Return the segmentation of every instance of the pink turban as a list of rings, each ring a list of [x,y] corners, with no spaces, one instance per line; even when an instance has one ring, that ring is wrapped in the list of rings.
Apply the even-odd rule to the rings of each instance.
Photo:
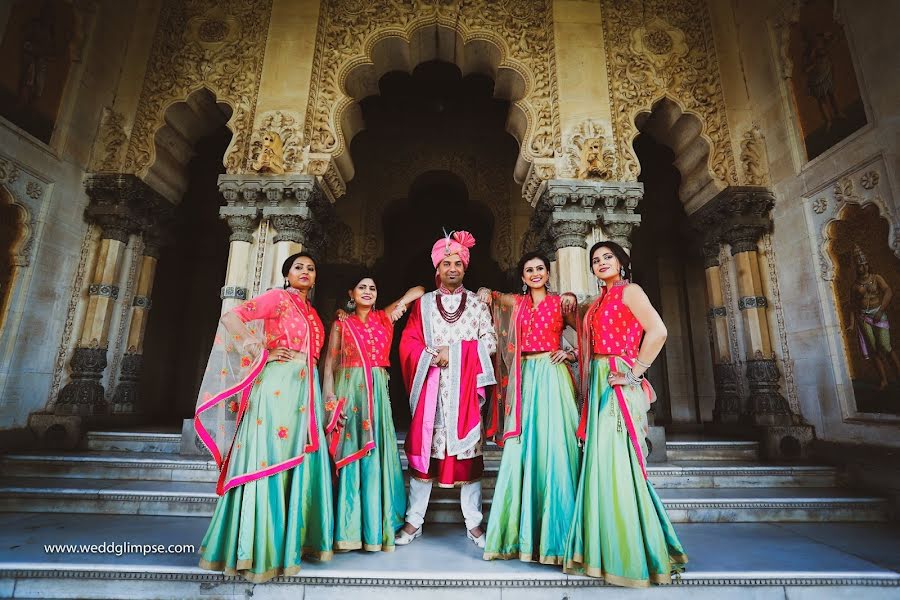
[[[431,253],[432,262],[435,268],[446,256],[458,254],[466,269],[468,267],[470,259],[470,248],[474,247],[476,242],[474,236],[470,233],[466,231],[455,231],[449,235],[438,240],[433,246]]]

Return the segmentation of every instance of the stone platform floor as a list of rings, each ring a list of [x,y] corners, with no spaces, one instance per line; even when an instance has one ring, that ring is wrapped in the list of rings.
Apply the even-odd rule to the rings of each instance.
[[[196,554],[47,554],[44,544],[102,544],[108,542],[129,542],[135,544],[194,544],[197,548],[208,524],[208,518],[112,515],[0,513],[0,597],[98,597],[140,598],[235,597],[347,598],[410,597],[417,590],[430,600],[458,597],[464,588],[473,590],[481,599],[579,598],[621,592],[633,599],[666,593],[666,597],[721,598],[739,595],[750,598],[900,598],[900,526],[896,523],[739,523],[679,524],[676,528],[690,558],[687,572],[673,586],[637,591],[604,586],[596,580],[564,575],[558,567],[507,561],[485,562],[459,526],[425,525],[425,535],[411,545],[390,553],[343,552],[327,563],[307,563],[301,575],[258,586],[198,569]]]

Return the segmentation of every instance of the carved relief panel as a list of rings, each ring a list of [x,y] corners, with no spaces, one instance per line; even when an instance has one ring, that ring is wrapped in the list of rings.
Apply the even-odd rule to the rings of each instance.
[[[163,9],[154,41],[134,124],[124,162],[125,171],[144,176],[155,159],[154,136],[163,125],[165,112],[175,102],[186,100],[191,93],[203,88],[210,90],[219,102],[225,102],[232,107],[232,116],[228,125],[234,135],[225,156],[224,164],[228,173],[236,173],[245,167],[245,159],[248,155],[260,75],[269,23],[271,0],[248,2],[237,0],[168,0]]]
[[[560,151],[560,134],[552,23],[552,3],[548,0],[473,0],[415,0],[374,3],[357,0],[324,0],[321,4],[316,50],[304,134],[312,154],[339,157],[347,151],[344,111],[360,98],[351,97],[347,89],[347,76],[356,67],[373,63],[369,53],[379,41],[396,36],[409,43],[415,31],[432,26],[453,30],[462,45],[479,40],[488,42],[499,56],[499,69],[512,69],[524,82],[525,89],[513,94],[513,103],[527,121],[520,144],[520,157],[529,162],[542,158],[550,159]],[[450,50],[459,63],[461,49]]]
[[[683,112],[696,115],[702,123],[701,135],[710,144],[709,169],[713,176],[724,185],[737,183],[735,159],[732,149],[710,20],[706,3],[692,0],[603,0],[603,25],[607,48],[606,60],[609,76],[613,123],[618,159],[616,179],[635,182],[641,169],[631,144],[638,133],[634,118],[641,112],[649,112],[656,101],[666,97],[677,103]]]
[[[814,228],[820,263],[820,291],[826,318],[834,323],[830,341],[838,379],[847,374],[850,386],[839,386],[845,416],[880,419],[891,418],[900,419],[900,408],[895,401],[900,395],[900,336],[896,330],[900,321],[900,306],[895,299],[900,286],[900,223],[890,189],[885,178],[885,163],[880,155],[805,198],[808,217]]]

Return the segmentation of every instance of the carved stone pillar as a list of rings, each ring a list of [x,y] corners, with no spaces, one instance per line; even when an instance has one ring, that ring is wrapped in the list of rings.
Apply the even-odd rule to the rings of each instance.
[[[113,310],[119,295],[118,283],[121,277],[122,261],[130,234],[140,229],[149,211],[158,209],[165,202],[141,180],[133,175],[109,174],[95,174],[86,179],[85,187],[91,201],[85,212],[85,219],[99,225],[102,231],[95,268],[92,275],[86,312],[80,331],[79,342],[70,363],[72,373],[71,380],[60,392],[54,411],[62,415],[94,416],[106,413],[105,392],[101,382],[107,363],[107,350]]]
[[[569,179],[553,179],[540,184],[540,195],[531,224],[531,235],[537,242],[537,246],[550,242],[555,252],[556,261],[554,266],[558,279],[558,288],[562,291],[571,291],[582,297],[596,293],[596,286],[591,279],[588,255],[587,240],[594,227],[600,226],[629,248],[628,238],[634,227],[640,223],[640,216],[633,213],[643,193],[643,185],[639,183],[625,183]]]
[[[220,209],[220,217],[226,221],[231,230],[229,253],[225,281],[220,294],[223,302],[222,309],[223,313],[238,305],[249,298],[248,287],[251,250],[255,232],[259,223],[257,207],[237,206],[225,206]]]
[[[167,238],[166,230],[171,225],[170,213],[155,223],[147,225],[142,234],[144,245],[133,298],[126,344],[126,352],[122,358],[118,384],[114,392],[110,412],[115,416],[133,415],[143,412],[140,397],[140,384],[143,361],[143,343],[152,302],[151,298],[157,265],[163,240]]]
[[[793,420],[788,404],[779,391],[780,378],[770,338],[766,309],[768,305],[762,283],[757,245],[758,241],[771,225],[769,214],[774,204],[774,197],[768,189],[760,187],[732,187],[727,188],[692,216],[696,227],[704,232],[707,240],[712,240],[729,245],[733,259],[739,299],[738,306],[743,337],[746,374],[749,396],[744,418],[758,425],[790,424]],[[711,308],[722,313],[718,298],[711,297]],[[723,389],[730,388],[723,383]]]
[[[265,220],[275,231],[271,245],[263,248],[269,268],[261,283],[263,289],[282,285],[281,265],[288,256],[306,248],[318,257],[323,255],[325,247],[325,224],[333,211],[321,178],[310,175],[281,175],[275,176],[252,174],[248,175],[223,175],[219,177],[219,188],[228,203],[219,212],[232,228],[231,247],[226,285],[223,289],[223,312],[248,297],[247,283],[249,279],[249,253],[259,217]],[[258,240],[259,244],[266,244],[267,240]]]
[[[703,245],[707,295],[709,310],[708,316],[713,345],[714,375],[716,399],[713,415],[714,423],[736,423],[740,416],[740,398],[738,390],[737,372],[731,353],[727,316],[720,270],[719,254],[721,246],[718,242],[712,241]]]

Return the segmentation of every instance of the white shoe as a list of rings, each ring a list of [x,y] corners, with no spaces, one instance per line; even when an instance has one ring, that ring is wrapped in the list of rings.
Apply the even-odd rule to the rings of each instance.
[[[423,526],[420,526],[415,532],[411,534],[402,529],[399,532],[395,537],[395,545],[400,546],[408,545],[414,540],[422,536],[423,534]]]
[[[466,532],[467,537],[480,549],[485,549],[485,540],[486,536],[484,533],[480,536],[476,538],[472,532],[468,530]]]

